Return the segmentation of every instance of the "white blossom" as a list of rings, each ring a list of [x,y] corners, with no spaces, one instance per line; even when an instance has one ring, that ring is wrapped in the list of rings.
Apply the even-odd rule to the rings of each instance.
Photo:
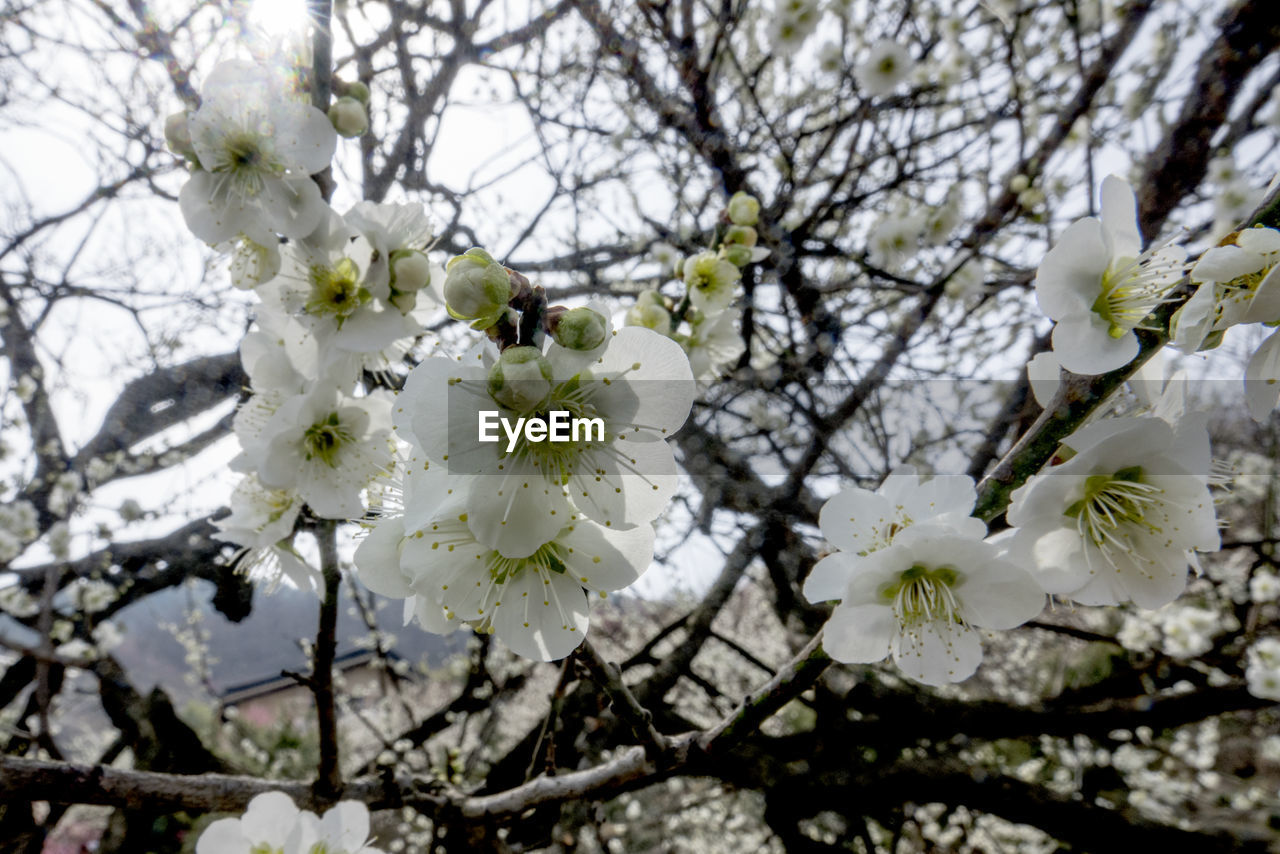
[[[406,527],[403,516],[383,517],[357,549],[355,560],[362,581],[374,591],[390,597],[411,599],[405,615],[414,614],[426,630],[443,633],[460,624],[471,624],[477,631],[494,633],[509,649],[526,658],[548,661],[564,657],[580,644],[589,627],[589,592],[601,597],[631,584],[646,569],[652,557],[653,529],[647,524],[617,531],[583,518],[564,504],[562,527],[531,552],[513,557],[480,541],[468,521],[472,505],[464,494],[447,496],[418,528]]]
[[[1137,225],[1135,200],[1129,185],[1114,175],[1103,181],[1101,192],[1102,218],[1086,217],[1070,225],[1040,264],[1035,281],[1036,294],[1041,310],[1057,323],[1053,332],[1053,349],[1062,365],[1072,372],[1091,376],[1126,366],[1138,353],[1139,344],[1133,330],[1139,327],[1181,278],[1184,252],[1177,247],[1155,246],[1143,251]]]
[[[1075,454],[1068,461],[1034,476],[1013,493],[1007,519],[1016,530],[1007,542],[1010,558],[1033,571],[1047,593],[1063,595],[1083,604],[1115,604],[1131,600],[1143,608],[1156,608],[1175,599],[1183,591],[1193,550],[1216,551],[1220,544],[1214,504],[1207,485],[1210,463],[1207,430],[1202,416],[1189,416],[1175,427],[1156,417],[1103,420],[1084,427],[1063,442]]]
[[[336,149],[336,134],[323,112],[286,94],[265,68],[234,59],[220,64],[212,71],[202,90],[202,105],[189,119],[192,143],[200,163],[180,192],[179,203],[188,227],[200,239],[213,245],[241,235],[262,246],[271,246],[277,233],[293,238],[303,238],[318,225],[325,207],[318,187],[309,176],[327,167]]]
[[[370,822],[367,807],[356,801],[341,801],[320,817],[308,811],[300,811],[288,796],[280,792],[267,792],[253,797],[244,814],[238,818],[219,819],[205,828],[195,846],[195,854],[381,854],[380,850],[369,845]]]
[[[905,47],[890,40],[882,40],[874,44],[869,48],[866,58],[855,67],[854,74],[860,89],[870,96],[882,96],[891,94],[897,87],[909,77],[914,66],[910,53]]]
[[[970,516],[977,497],[973,479],[962,475],[940,475],[925,480],[910,466],[902,466],[892,472],[875,491],[855,487],[844,490],[828,500],[820,511],[819,524],[824,536],[837,550],[815,564],[804,586],[804,595],[813,603],[839,598],[859,564],[869,556],[893,543],[896,537],[914,525],[924,523],[947,528],[955,535],[980,541],[987,532],[983,521]]]
[[[871,553],[854,565],[841,599],[824,629],[823,648],[836,660],[853,663],[876,662],[891,654],[902,673],[925,684],[936,685],[965,680],[975,671],[982,658],[982,646],[976,628],[1011,629],[1035,617],[1044,608],[1045,596],[1033,578],[1019,567],[997,558],[996,547],[942,525],[927,523],[912,526],[895,536],[891,545]]]

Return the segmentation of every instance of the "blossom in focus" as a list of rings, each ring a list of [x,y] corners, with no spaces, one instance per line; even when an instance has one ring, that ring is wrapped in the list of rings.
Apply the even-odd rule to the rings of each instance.
[[[804,595],[813,603],[841,598],[843,591],[860,563],[872,554],[891,545],[897,536],[915,524],[928,523],[968,539],[982,540],[986,533],[986,525],[970,515],[977,499],[973,479],[962,475],[941,475],[925,480],[909,465],[893,470],[876,491],[850,487],[829,499],[820,511],[819,524],[825,538],[836,550],[815,565],[804,585]]]
[[[489,392],[490,367],[479,352],[460,360],[439,357],[426,360],[412,371],[396,402],[394,417],[399,438],[413,442],[433,464],[446,461],[450,473],[480,476],[491,494],[469,509],[473,523],[499,521],[518,507],[511,495],[526,483],[544,483],[566,489],[575,506],[589,519],[614,527],[628,527],[653,520],[665,509],[678,483],[674,454],[667,441],[685,422],[692,405],[694,386],[688,358],[676,342],[647,328],[626,327],[609,333],[599,354],[584,364],[584,354],[549,342],[544,353],[554,378],[539,411],[566,411],[571,418],[602,419],[603,438],[590,430],[576,440],[532,442],[522,435],[509,453],[507,440],[484,443],[475,441],[481,412],[494,410],[514,424],[519,415],[496,400]]]
[[[1101,191],[1101,219],[1087,216],[1068,227],[1040,264],[1035,281],[1036,295],[1042,312],[1057,322],[1053,332],[1053,349],[1063,367],[1077,374],[1096,375],[1125,366],[1138,354],[1139,346],[1135,331],[1181,279],[1185,252],[1178,247],[1158,246],[1142,250],[1133,192],[1127,183],[1114,175],[1104,179]]]
[[[705,251],[684,260],[683,279],[688,289],[688,295],[692,306],[710,316],[726,309],[736,296],[738,291],[737,285],[741,277],[741,270],[731,262],[710,251]]]
[[[1027,572],[997,557],[997,547],[944,526],[926,523],[910,527],[896,536],[891,545],[871,553],[854,565],[841,598],[824,630],[823,647],[832,658],[849,663],[872,663],[891,655],[902,673],[925,684],[938,685],[961,681],[971,676],[982,660],[982,646],[976,628],[1011,629],[1039,615],[1045,604],[1044,592]]]
[[[376,393],[362,398],[351,398],[323,383],[307,393],[290,397],[271,415],[254,441],[244,443],[244,452],[237,465],[241,470],[256,472],[262,485],[279,490],[295,489],[319,517],[335,519],[359,518],[365,511],[359,495],[372,479],[390,466],[390,399]]]
[[[375,592],[398,598],[416,597],[413,609],[425,629],[442,633],[468,623],[479,632],[492,633],[516,654],[543,662],[563,658],[580,644],[589,627],[589,593],[602,597],[635,581],[652,560],[653,530],[648,523],[620,531],[589,521],[562,502],[561,528],[531,549],[521,547],[514,557],[479,540],[468,520],[474,504],[465,492],[448,495],[417,528],[405,526],[404,516],[381,518],[356,551],[355,561],[361,580]],[[520,490],[514,499],[528,503],[527,494]]]
[[[309,176],[327,167],[336,149],[336,135],[325,113],[284,93],[263,67],[233,59],[216,66],[201,91],[202,106],[189,117],[191,143],[200,163],[180,192],[179,204],[188,228],[200,239],[213,245],[241,235],[262,246],[273,245],[276,233],[293,238],[303,238],[319,224],[325,207],[318,187]]]
[[[1174,600],[1183,591],[1195,551],[1216,551],[1221,544],[1214,506],[1208,487],[1210,460],[1208,436],[1203,416],[1187,416],[1175,426],[1157,417],[1111,419],[1087,425],[1062,443],[1076,453],[1067,461],[1032,477],[1012,495],[1007,517],[1015,531],[1006,542],[1009,558],[1032,571],[1046,591],[1089,605],[1116,604],[1129,601],[1151,610]]]

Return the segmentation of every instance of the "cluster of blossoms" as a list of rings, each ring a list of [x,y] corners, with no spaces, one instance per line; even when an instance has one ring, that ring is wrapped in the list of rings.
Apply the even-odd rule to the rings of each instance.
[[[840,600],[825,628],[823,647],[836,660],[853,663],[878,662],[890,654],[903,673],[926,684],[936,685],[968,679],[982,661],[982,648],[976,628],[1011,629],[1039,615],[1045,604],[1045,593],[1027,571],[1000,557],[996,546],[984,541],[986,525],[970,515],[977,497],[971,477],[942,475],[925,481],[911,469],[901,469],[890,475],[876,492],[855,488],[834,495],[822,508],[819,525],[828,541],[839,550],[817,562],[803,589],[809,601]]]
[[[1140,351],[1135,329],[1163,330],[1159,324],[1152,325],[1152,312],[1172,298],[1171,293],[1187,275],[1197,287],[1191,298],[1173,314],[1169,330],[1175,346],[1188,353],[1217,347],[1229,327],[1249,324],[1276,325],[1280,320],[1280,276],[1273,275],[1280,261],[1280,231],[1260,226],[1228,233],[1218,245],[1204,252],[1188,273],[1183,248],[1158,244],[1142,249],[1133,192],[1123,180],[1110,175],[1101,187],[1101,218],[1087,217],[1072,224],[1046,255],[1037,272],[1035,287],[1040,307],[1056,324],[1053,331],[1054,355],[1061,366],[1077,374],[1094,375],[1125,367]],[[1280,403],[1280,335],[1272,334],[1256,349],[1245,370],[1245,393],[1249,411],[1256,420],[1262,420]]]
[[[35,538],[38,533],[36,509],[29,501],[18,500],[0,506],[0,564],[7,563],[22,553],[25,545]]]
[[[1228,327],[1257,323],[1273,328],[1280,319],[1280,230],[1256,226],[1231,233],[1217,246],[1206,251],[1191,269],[1190,277],[1199,287],[1175,316],[1174,344],[1187,353],[1217,347]],[[1271,333],[1256,350],[1247,364],[1245,374],[1245,397],[1251,415],[1261,422],[1280,401],[1280,334]]]
[[[794,54],[817,29],[823,17],[822,4],[816,0],[777,0],[773,13],[769,20],[769,38],[775,53],[784,56]]]
[[[360,579],[376,593],[406,600],[405,614],[430,631],[447,632],[463,624],[494,635],[517,654],[539,660],[561,659],[580,644],[588,629],[589,595],[602,596],[631,584],[652,561],[653,520],[664,510],[677,485],[675,456],[665,441],[685,422],[695,392],[688,357],[675,341],[648,328],[612,329],[605,315],[593,309],[547,306],[544,291],[477,248],[449,261],[443,291],[449,315],[485,332],[489,340],[458,358],[441,356],[425,360],[410,373],[392,414],[397,438],[407,447],[385,494],[383,513],[355,554]]]
[[[679,301],[666,297],[655,289],[639,293],[635,304],[626,312],[625,325],[653,329],[679,343],[687,353],[695,378],[702,380],[714,378],[739,361],[745,349],[740,333],[742,312],[734,303],[741,292],[740,284],[743,268],[767,257],[769,251],[757,245],[760,203],[746,192],[737,192],[729,200],[710,248],[686,258],[680,258],[673,247],[662,243],[654,245],[653,254],[665,273],[672,272],[684,285],[685,293]]]
[[[253,797],[242,817],[215,820],[203,832],[196,843],[195,854],[382,854],[381,850],[370,845],[370,816],[365,804],[355,801],[340,801],[322,816],[299,809],[288,796],[280,792],[267,792]]]
[[[1158,416],[1104,419],[1087,425],[1065,439],[1052,465],[1014,491],[1006,517],[1011,528],[987,539],[985,524],[969,516],[975,502],[974,483],[965,476],[941,476],[924,481],[908,470],[892,473],[877,491],[849,489],[828,500],[819,519],[824,536],[839,550],[818,562],[804,588],[809,601],[841,600],[827,626],[823,646],[837,661],[874,662],[891,653],[904,674],[929,684],[960,681],[972,674],[982,658],[974,628],[1012,628],[1038,615],[1047,594],[1086,605],[1132,604],[1156,610],[1176,599],[1186,587],[1189,568],[1199,569],[1197,553],[1217,551],[1220,537],[1211,487],[1208,432],[1203,414],[1180,415],[1173,424]],[[1226,627],[1217,613],[1183,606],[1162,616],[1166,652],[1176,657],[1194,656],[1212,647],[1212,636]],[[1128,620],[1122,632],[1127,647],[1148,650],[1161,636],[1153,623]]]
[[[935,247],[944,243],[959,223],[962,215],[962,196],[958,187],[952,189],[938,205],[929,207],[912,200],[903,200],[893,206],[894,211],[880,219],[871,229],[867,238],[867,253],[871,262],[886,270],[894,272],[901,271],[905,263],[917,257],[921,247]],[[971,263],[968,270],[981,269]]]
[[[190,161],[191,176],[180,195],[182,213],[195,236],[230,252],[232,283],[260,298],[255,326],[239,348],[253,394],[237,412],[234,429],[243,451],[232,466],[245,475],[235,489],[232,514],[218,521],[218,537],[243,548],[242,568],[273,580],[285,575],[302,588],[316,585],[315,573],[291,547],[295,524],[305,505],[318,518],[345,519],[363,516],[362,490],[391,464],[391,397],[379,392],[356,394],[363,372],[383,370],[404,353],[437,307],[441,272],[424,253],[433,236],[421,205],[359,203],[341,216],[327,205],[313,175],[328,167],[335,150],[338,130],[349,136],[359,127],[352,117],[352,94],[342,94],[329,116],[291,94],[269,69],[242,60],[221,63],[206,80],[199,109],[172,117],[166,127],[171,146]],[[343,91],[359,93],[355,84],[344,84]]]
[[[1280,637],[1267,637],[1258,641],[1249,648],[1246,657],[1246,677],[1249,693],[1261,698],[1280,701]]]

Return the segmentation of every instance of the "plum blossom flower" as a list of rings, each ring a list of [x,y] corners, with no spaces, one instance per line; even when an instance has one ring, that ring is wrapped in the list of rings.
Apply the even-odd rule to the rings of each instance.
[[[1248,228],[1235,233],[1231,238],[1232,242],[1208,249],[1191,270],[1190,278],[1202,284],[1175,316],[1174,345],[1187,352],[1216,346],[1225,330],[1234,325],[1252,323],[1273,324],[1280,319],[1280,231],[1270,228]],[[1273,333],[1256,350],[1247,364],[1245,376],[1245,396],[1251,415],[1258,421],[1264,420],[1280,399],[1280,337]]]
[[[1246,655],[1246,679],[1248,692],[1260,698],[1280,701],[1280,638],[1266,637],[1259,640],[1250,647]]]
[[[236,568],[255,581],[264,583],[270,591],[285,577],[300,589],[318,591],[322,583],[321,575],[294,550],[291,543],[295,523],[304,503],[302,496],[294,489],[272,489],[261,484],[256,475],[247,474],[236,486],[231,497],[232,514],[213,521],[219,530],[211,535],[215,539],[242,547],[233,559]]]
[[[511,540],[512,550],[493,546],[491,537],[479,538],[469,521],[474,503],[464,491],[449,494],[444,490],[432,490],[443,497],[418,527],[403,516],[382,517],[357,549],[355,561],[360,578],[371,589],[383,595],[410,600],[405,616],[416,615],[425,629],[442,634],[467,623],[477,631],[493,633],[515,653],[531,659],[547,661],[563,658],[579,645],[589,629],[589,592],[602,597],[635,581],[652,560],[653,530],[647,523],[627,530],[614,530],[585,519],[564,500],[559,507],[560,528],[546,538],[518,535]],[[518,496],[526,506],[540,505],[545,496],[531,502],[522,491]]]
[[[188,227],[200,239],[213,245],[241,235],[261,246],[271,246],[277,233],[293,238],[303,238],[319,224],[325,207],[318,186],[308,177],[328,166],[336,148],[336,134],[323,112],[285,94],[270,78],[266,68],[234,59],[217,65],[202,89],[202,105],[189,119],[191,142],[200,163],[180,192],[179,203]]]
[[[1053,332],[1053,348],[1064,368],[1079,374],[1096,375],[1125,366],[1138,354],[1139,344],[1134,331],[1158,307],[1181,278],[1185,253],[1180,247],[1154,246],[1143,251],[1137,225],[1135,198],[1128,184],[1116,176],[1107,176],[1101,187],[1101,219],[1087,216],[1068,227],[1040,264],[1034,285],[1041,310],[1057,323]]]
[[[704,315],[691,324],[691,330],[684,342],[694,377],[700,380],[712,379],[726,368],[735,365],[745,351],[741,330],[741,310],[735,306],[709,318]]]
[[[308,811],[300,811],[288,796],[280,792],[267,792],[253,797],[244,814],[238,818],[224,818],[211,823],[196,842],[195,854],[382,854],[381,850],[369,845],[370,824],[368,810],[361,802],[342,800],[320,817]]]
[[[244,452],[235,465],[242,471],[255,471],[262,485],[275,489],[295,489],[316,514],[324,518],[341,519],[359,518],[365,511],[359,495],[372,479],[391,464],[390,427],[390,399],[376,393],[362,398],[349,398],[329,384],[319,384],[313,389],[285,400],[266,421],[258,435],[244,445]]]
[[[627,327],[609,332],[600,350],[585,354],[548,342],[545,355],[553,379],[538,412],[565,411],[572,418],[601,419],[604,432],[588,431],[574,441],[530,442],[522,433],[509,453],[507,439],[486,444],[475,441],[481,411],[493,411],[514,424],[521,415],[495,399],[489,387],[490,359],[477,350],[460,360],[441,357],[426,360],[410,373],[393,414],[398,436],[416,445],[432,463],[444,463],[453,474],[480,475],[487,497],[477,497],[472,515],[499,520],[519,504],[512,496],[527,483],[545,483],[566,489],[575,505],[587,518],[612,527],[628,527],[653,520],[666,508],[679,478],[673,452],[666,441],[683,425],[692,405],[694,386],[688,359],[678,343],[647,328]]]
[[[737,295],[741,272],[737,266],[713,251],[705,251],[684,260],[683,277],[691,304],[704,314],[713,315],[726,309]]]
[[[1029,573],[997,557],[996,547],[979,539],[970,538],[944,525],[924,523],[903,530],[888,546],[872,552],[854,566],[842,596],[824,630],[823,647],[834,659],[849,663],[872,663],[891,655],[902,673],[925,684],[940,685],[969,678],[982,661],[982,646],[976,628],[1011,629],[1039,615],[1045,604],[1045,595]]]
[[[883,40],[871,45],[865,60],[854,68],[855,79],[862,90],[871,96],[882,96],[891,94],[897,87],[910,76],[914,64],[909,51],[903,46],[889,40]]]
[[[1157,417],[1113,419],[1093,423],[1077,431],[1063,443],[1076,454],[1067,461],[1035,476],[1013,493],[1007,519],[1016,529],[1006,542],[1009,558],[1030,569],[1046,591],[1086,604],[1117,604],[1128,601],[1151,610],[1174,600],[1185,588],[1188,565],[1194,561],[1194,551],[1217,551],[1220,541],[1213,501],[1208,489],[1211,457],[1203,415],[1188,415],[1175,426]]]
[[[870,555],[892,544],[896,536],[916,524],[924,523],[951,529],[953,534],[980,541],[986,533],[986,524],[970,515],[977,498],[973,479],[962,475],[941,475],[926,480],[917,475],[913,466],[901,466],[888,475],[876,491],[850,487],[829,499],[820,511],[819,524],[825,538],[838,550],[817,562],[804,586],[804,593],[811,603],[839,598],[859,563]]]
[[[822,17],[822,10],[817,0],[777,0],[773,14],[769,20],[769,36],[774,52],[780,55],[789,55],[795,53],[816,30]]]

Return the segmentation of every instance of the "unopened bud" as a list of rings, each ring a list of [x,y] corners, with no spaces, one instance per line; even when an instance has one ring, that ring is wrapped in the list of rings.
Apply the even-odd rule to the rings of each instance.
[[[430,264],[425,254],[420,251],[412,249],[400,249],[391,253],[390,260],[391,285],[394,290],[403,293],[417,292],[431,282]]]
[[[197,160],[190,131],[188,114],[184,111],[172,114],[166,118],[164,130],[166,142],[171,151],[176,154],[193,161]]]
[[[578,307],[560,312],[549,310],[547,314],[547,329],[557,344],[570,350],[585,351],[593,350],[604,342],[607,331],[606,319],[597,312],[589,308]]]
[[[721,253],[725,259],[738,268],[743,268],[752,261],[752,249],[743,245],[727,245],[722,248]]]
[[[489,321],[486,326],[493,322],[505,312],[508,303],[514,294],[511,280],[506,269],[481,248],[473,248],[449,261],[443,289],[448,311],[455,319]]]
[[[655,330],[666,334],[670,329],[670,314],[663,306],[654,304],[650,302],[636,302],[638,303],[627,310],[625,317],[625,324],[629,326],[639,326]]]
[[[738,245],[746,247],[754,247],[758,240],[758,233],[754,227],[748,226],[734,225],[727,229],[724,237],[722,243],[726,245]]]
[[[505,349],[490,370],[488,378],[488,390],[492,398],[501,405],[519,413],[528,413],[538,410],[546,401],[552,389],[552,366],[537,348],[530,346],[518,346]]]
[[[363,83],[359,81],[351,81],[351,82],[335,79],[334,84],[334,89],[335,93],[341,96],[354,98],[363,105],[368,106],[370,94],[368,87]]]
[[[730,221],[736,225],[753,226],[757,223],[760,207],[759,201],[754,197],[742,191],[738,191],[729,200],[727,210]]]
[[[362,136],[368,129],[369,125],[367,112],[364,105],[354,97],[345,96],[338,99],[330,107],[328,113],[329,118],[336,132],[344,138],[352,138]]]
[[[416,308],[418,295],[417,291],[410,292],[397,292],[392,294],[389,301],[395,307],[403,314],[408,314]]]

